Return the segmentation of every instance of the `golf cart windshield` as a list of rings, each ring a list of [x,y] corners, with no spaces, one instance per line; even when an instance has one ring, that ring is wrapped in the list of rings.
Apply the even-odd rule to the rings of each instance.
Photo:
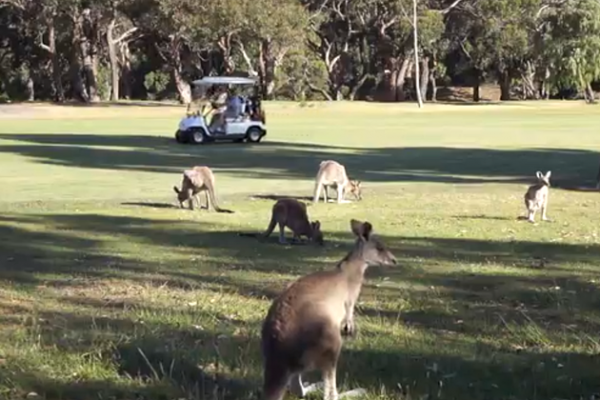
[[[255,85],[257,82],[257,80],[251,78],[241,77],[228,77],[210,76],[191,82],[195,85],[200,86],[223,85]]]
[[[249,93],[248,88],[257,86],[257,80],[252,78],[242,77],[209,76],[192,82],[195,87],[193,91],[193,96],[194,100],[200,100],[211,96],[216,88],[221,87],[246,86],[245,90],[240,90],[243,92]]]

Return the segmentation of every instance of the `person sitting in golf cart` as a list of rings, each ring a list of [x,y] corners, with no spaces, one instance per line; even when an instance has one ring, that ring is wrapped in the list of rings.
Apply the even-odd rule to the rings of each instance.
[[[239,117],[242,113],[243,109],[243,99],[237,94],[235,90],[231,89],[229,93],[229,97],[227,103],[227,107],[225,113],[225,118],[235,119]]]
[[[226,87],[222,86],[218,86],[215,91],[215,95],[211,103],[214,111],[212,116],[212,120],[210,124],[212,128],[217,128],[224,129],[224,117],[227,106],[228,93]]]

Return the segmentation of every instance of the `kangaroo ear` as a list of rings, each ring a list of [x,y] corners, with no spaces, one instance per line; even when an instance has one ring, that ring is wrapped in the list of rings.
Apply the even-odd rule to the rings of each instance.
[[[538,179],[542,179],[543,177],[542,173],[539,171],[536,172],[536,176]]]
[[[549,179],[551,175],[551,171],[547,171],[546,175],[545,176],[546,179]]]
[[[368,240],[372,231],[372,225],[368,222],[363,222],[353,219],[351,221],[351,229],[354,234],[358,237],[362,239]]]
[[[363,232],[362,236],[367,240],[369,240],[370,237],[373,229],[372,224],[366,221],[363,224]]]
[[[180,191],[175,185],[173,188],[176,193],[179,194],[180,192]]]
[[[313,225],[315,229],[320,229],[321,223],[320,225],[320,220],[319,222],[318,220],[314,222]]]

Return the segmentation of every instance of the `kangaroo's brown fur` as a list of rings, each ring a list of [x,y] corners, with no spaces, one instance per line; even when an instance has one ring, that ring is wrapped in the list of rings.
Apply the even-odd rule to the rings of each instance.
[[[372,234],[372,225],[368,222],[351,221],[351,228],[356,237],[354,248],[341,261],[336,269],[316,272],[305,276],[290,284],[273,302],[263,323],[261,337],[261,343],[264,362],[264,375],[263,388],[265,400],[282,400],[289,383],[296,395],[303,397],[308,392],[314,390],[317,385],[303,386],[300,375],[311,370],[320,370],[324,381],[325,400],[333,400],[338,398],[336,383],[336,368],[342,345],[342,329],[354,330],[353,310],[360,293],[366,269],[371,265],[380,264],[388,265],[397,264],[394,256],[377,237]]]
[[[183,203],[188,200],[189,209],[194,210],[194,201],[195,199],[202,209],[199,198],[199,193],[204,191],[206,198],[206,209],[208,209],[211,203],[216,212],[233,213],[233,211],[220,208],[217,204],[215,190],[215,178],[211,169],[206,166],[196,166],[191,169],[183,171],[182,187],[180,189],[175,186],[173,188],[176,193],[181,208],[183,208]]]
[[[341,203],[346,192],[352,193],[357,200],[362,200],[361,189],[361,181],[351,180],[348,178],[345,167],[341,164],[332,160],[325,160],[320,163],[315,183],[313,202],[316,203],[319,201],[321,189],[323,188],[324,200],[326,204],[328,201],[328,187],[335,187],[337,191],[337,202]]]
[[[284,232],[286,227],[292,231],[294,240],[299,241],[301,236],[305,236],[311,241],[320,245],[324,244],[323,235],[320,229],[321,226],[320,221],[311,222],[308,217],[307,208],[306,204],[295,199],[289,198],[283,198],[276,201],[272,208],[271,217],[269,224],[266,230],[263,234],[241,233],[238,235],[243,236],[259,237],[263,239],[269,237],[277,224],[279,227],[279,243],[283,244],[287,244]]]
[[[525,205],[527,209],[527,220],[532,223],[534,223],[535,213],[541,208],[543,222],[544,221],[549,221],[546,214],[547,209],[549,192],[551,171],[548,171],[544,176],[540,171],[536,171],[536,176],[539,182],[530,186],[524,196]]]

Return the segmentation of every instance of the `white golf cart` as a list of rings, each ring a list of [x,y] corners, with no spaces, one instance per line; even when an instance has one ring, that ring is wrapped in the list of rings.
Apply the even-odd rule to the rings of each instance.
[[[181,120],[175,135],[176,141],[180,143],[202,144],[217,141],[228,141],[258,143],[266,135],[265,114],[261,106],[260,98],[256,95],[241,96],[241,112],[233,118],[225,114],[224,127],[214,123],[216,118],[212,118],[213,122],[207,121],[201,112],[187,113],[186,117]],[[256,87],[257,83],[256,79],[241,77],[226,77],[210,76],[192,82],[201,92],[201,98],[206,99],[206,92],[213,86],[229,87],[234,86],[252,86]],[[215,104],[212,109],[216,109]]]

